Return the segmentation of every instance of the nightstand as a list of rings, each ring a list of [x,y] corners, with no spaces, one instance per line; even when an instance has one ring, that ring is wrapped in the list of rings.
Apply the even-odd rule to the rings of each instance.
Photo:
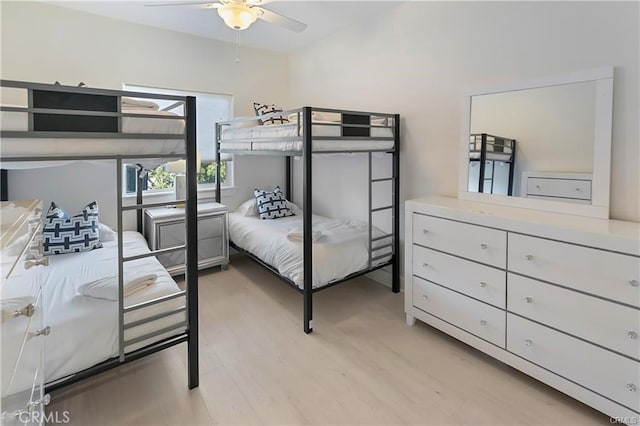
[[[228,210],[226,206],[218,203],[203,203],[198,205],[198,247],[199,269],[220,266],[223,270],[229,262],[227,216]],[[183,245],[185,241],[185,213],[184,208],[152,208],[145,211],[144,233],[151,250],[155,250]],[[180,251],[156,256],[162,264],[172,275],[178,275],[184,273],[184,252]]]

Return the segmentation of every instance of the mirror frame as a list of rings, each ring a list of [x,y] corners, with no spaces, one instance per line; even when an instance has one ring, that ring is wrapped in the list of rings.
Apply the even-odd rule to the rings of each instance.
[[[605,67],[556,76],[502,84],[465,91],[462,131],[462,139],[460,148],[458,198],[468,200],[531,209],[607,219],[609,217],[611,167],[611,148],[613,97],[613,85],[614,67]],[[591,205],[587,205],[502,195],[468,192],[469,136],[470,138],[471,100],[475,96],[585,82],[596,81],[594,145],[593,160],[592,201]]]

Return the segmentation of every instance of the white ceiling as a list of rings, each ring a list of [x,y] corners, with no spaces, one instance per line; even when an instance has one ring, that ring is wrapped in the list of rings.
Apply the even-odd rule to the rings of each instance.
[[[296,33],[272,24],[259,20],[248,29],[241,32],[241,41],[242,45],[282,52],[289,52],[321,39],[337,31],[355,23],[362,22],[384,12],[397,5],[398,1],[279,1],[275,0],[263,7],[308,24],[307,28],[302,33]],[[47,1],[48,3],[134,23],[166,29],[229,42],[235,42],[236,32],[228,28],[218,16],[216,10],[174,6],[160,7],[145,7],[145,4],[156,4],[164,1],[160,0],[117,1],[89,0]],[[169,0],[167,3],[194,2],[199,0]]]

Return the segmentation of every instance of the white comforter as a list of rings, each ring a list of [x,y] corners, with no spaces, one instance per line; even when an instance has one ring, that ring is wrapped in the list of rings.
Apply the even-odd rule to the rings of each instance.
[[[254,216],[248,217],[232,212],[229,216],[229,229],[230,239],[237,245],[277,269],[281,275],[293,281],[298,287],[303,288],[303,268],[302,243],[289,241],[287,234],[291,229],[302,229],[302,215],[268,220],[262,220]],[[365,222],[347,219],[331,219],[313,214],[313,229],[321,232],[322,236],[313,246],[313,288],[321,287],[355,272],[368,268],[368,226]],[[373,256],[390,253],[390,247],[374,251]],[[379,240],[374,248],[390,243],[390,238]],[[384,234],[374,226],[373,238]],[[388,261],[391,256],[375,261],[374,265]]]
[[[41,305],[45,324],[51,327],[50,335],[45,338],[45,364],[46,382],[58,379],[87,368],[118,355],[119,340],[118,325],[118,302],[80,295],[77,289],[82,284],[103,277],[117,275],[117,241],[104,243],[104,248],[82,253],[50,256],[50,266],[38,268],[38,278],[42,283]],[[156,283],[126,298],[125,307],[180,291],[178,286],[154,256],[125,263],[125,280],[148,274],[157,274]],[[18,372],[9,390],[7,386],[12,366],[2,364],[2,394],[17,392],[30,387],[34,378],[19,371],[33,371],[39,362],[39,355],[30,349],[31,338],[26,344]],[[18,348],[16,342],[22,340],[21,321],[9,320],[2,324],[3,361],[16,358],[8,352]],[[129,330],[125,334],[125,340],[180,323],[186,319],[182,312]],[[185,305],[183,297],[135,311],[125,316],[125,322],[129,322]],[[148,252],[147,242],[141,234],[126,231],[123,235],[125,257]],[[24,294],[24,289],[10,281],[2,288],[4,300]],[[142,342],[127,348],[127,352],[178,333],[180,329]],[[15,271],[16,277],[25,271]]]

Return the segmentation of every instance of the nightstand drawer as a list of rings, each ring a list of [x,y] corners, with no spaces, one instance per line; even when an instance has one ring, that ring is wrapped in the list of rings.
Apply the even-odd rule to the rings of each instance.
[[[224,231],[224,227],[225,215],[218,215],[216,216],[208,216],[202,217],[198,219],[198,238],[203,240],[222,236]]]

